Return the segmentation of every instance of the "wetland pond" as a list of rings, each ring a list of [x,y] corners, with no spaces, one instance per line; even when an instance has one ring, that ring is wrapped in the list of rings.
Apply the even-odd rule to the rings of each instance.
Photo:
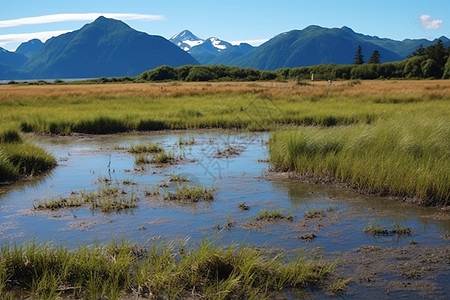
[[[359,194],[353,191],[324,184],[308,184],[269,171],[267,141],[269,133],[207,132],[176,131],[157,133],[59,137],[29,136],[31,140],[57,157],[58,165],[50,174],[24,182],[0,187],[0,239],[3,243],[33,241],[67,245],[70,249],[79,245],[124,238],[140,244],[158,240],[173,241],[188,239],[190,244],[200,242],[206,237],[226,246],[231,243],[250,245],[267,249],[283,249],[287,254],[302,249],[309,255],[337,261],[337,272],[344,278],[352,278],[341,297],[348,299],[368,298],[394,298],[401,297],[424,298],[444,298],[450,294],[450,214],[446,209],[421,207],[395,200]],[[107,211],[88,205],[62,208],[40,209],[39,204],[98,193],[108,187],[115,187],[118,197],[133,198],[132,205],[128,208]],[[143,162],[137,159],[143,156],[129,152],[132,146],[158,144],[170,155],[169,163]],[[169,194],[179,187],[202,186],[214,197],[193,202],[164,199],[164,193]],[[330,296],[320,291],[309,294],[305,298],[325,298]],[[276,212],[276,217],[263,217]]]

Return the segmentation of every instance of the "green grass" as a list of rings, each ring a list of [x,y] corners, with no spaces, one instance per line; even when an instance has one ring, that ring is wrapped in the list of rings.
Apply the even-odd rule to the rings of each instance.
[[[343,100],[340,105],[342,110],[333,110],[336,99],[323,99],[312,107],[308,97],[294,99],[290,98],[286,99],[255,94],[238,94],[226,92],[224,94],[208,95],[187,95],[176,97],[152,97],[146,98],[133,96],[100,98],[93,96],[69,98],[62,96],[55,99],[49,98],[28,99],[24,101],[0,101],[0,108],[7,106],[7,113],[2,117],[8,122],[25,132],[48,133],[63,135],[74,133],[104,134],[134,131],[149,131],[165,129],[187,129],[212,128],[258,130],[271,130],[278,124],[291,125],[320,125],[329,126],[372,122],[380,112],[369,109],[374,104],[370,102],[362,103],[359,108],[353,103],[347,103]],[[196,113],[186,107],[198,107],[201,113]],[[188,140],[180,140],[182,144],[190,144],[196,141]],[[152,109],[142,109],[150,106]]]
[[[256,220],[260,221],[263,220],[268,221],[287,220],[291,221],[294,219],[293,218],[290,212],[286,212],[283,210],[271,210],[266,209],[259,211],[257,217],[256,215]]]
[[[70,297],[92,299],[117,299],[124,296],[164,299],[179,299],[190,297],[213,299],[267,299],[277,295],[282,295],[288,289],[298,289],[305,290],[321,286],[333,272],[334,264],[318,261],[308,261],[300,254],[292,260],[288,260],[279,255],[273,256],[253,248],[231,245],[227,247],[217,247],[211,242],[205,240],[200,245],[188,247],[184,244],[154,244],[147,249],[126,241],[119,242],[113,241],[105,245],[80,246],[70,251],[64,246],[39,245],[35,243],[19,244],[3,244],[0,254],[0,291],[2,296],[8,298],[22,297],[26,295],[32,298],[47,299],[55,299],[59,297]]]
[[[450,198],[450,123],[445,111],[439,112],[437,108],[429,107],[427,111],[421,112],[416,111],[407,113],[400,111],[392,117],[386,120],[380,120],[370,125],[362,124],[358,125],[328,128],[307,127],[294,131],[273,133],[269,140],[270,161],[277,170],[284,171],[294,171],[303,175],[335,180],[341,182],[347,183],[361,191],[383,195],[414,198],[424,205],[448,205]]]
[[[74,192],[70,195],[66,197],[61,196],[58,198],[53,198],[49,200],[40,200],[33,202],[33,208],[39,210],[52,210],[85,206],[89,206],[90,210],[98,210],[107,213],[120,211],[135,208],[138,200],[135,194],[134,190],[127,191],[123,188],[121,188],[117,185],[101,184],[97,187],[97,191],[87,191]],[[123,185],[129,185],[130,183],[124,181]]]
[[[159,144],[155,143],[152,143],[148,144],[135,144],[131,145],[128,151],[131,153],[137,154],[146,153],[156,153],[164,151],[164,150]]]
[[[175,161],[175,157],[173,152],[171,151],[168,152],[170,153],[166,153],[163,149],[163,151],[157,153],[153,155],[151,159],[150,158],[150,163],[163,164],[171,163]]]
[[[406,235],[411,235],[412,231],[411,228],[401,225],[397,220],[393,225],[391,230],[387,230],[386,226],[380,225],[377,220],[374,220],[369,223],[364,229],[364,233],[374,235]]]
[[[25,142],[15,141],[14,142],[0,143],[0,183],[14,181],[23,178],[37,175],[50,170],[57,165],[57,163],[54,157],[41,148]]]
[[[185,183],[182,184],[175,186],[174,190],[165,189],[162,191],[158,188],[154,189],[152,193],[154,195],[159,195],[165,200],[175,201],[190,202],[194,203],[202,201],[214,201],[214,194],[215,188],[209,188],[201,186],[190,186]]]
[[[309,209],[302,215],[306,218],[326,217],[324,216],[326,216],[324,209]]]
[[[169,177],[169,181],[172,182],[189,182],[189,179],[185,176],[177,174],[171,174]]]

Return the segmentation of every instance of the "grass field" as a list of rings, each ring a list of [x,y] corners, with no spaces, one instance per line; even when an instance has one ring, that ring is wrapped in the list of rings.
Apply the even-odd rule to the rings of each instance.
[[[285,171],[289,170],[318,177],[325,177],[348,183],[364,191],[387,195],[403,196],[419,199],[422,203],[446,205],[449,200],[450,182],[450,80],[422,81],[363,81],[337,82],[332,85],[321,82],[303,83],[285,82],[219,83],[181,83],[61,85],[0,85],[0,132],[3,137],[0,141],[0,179],[7,178],[12,169],[24,169],[13,158],[16,146],[12,147],[12,143],[30,146],[23,142],[22,132],[67,135],[73,133],[92,133],[103,134],[138,130],[187,129],[212,128],[273,131],[269,143],[271,162],[276,169]],[[44,169],[54,166],[52,161]],[[27,173],[32,173],[27,166]]]

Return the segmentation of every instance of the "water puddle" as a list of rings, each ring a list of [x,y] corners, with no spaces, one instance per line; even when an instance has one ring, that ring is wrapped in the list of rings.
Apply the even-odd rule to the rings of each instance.
[[[355,272],[362,273],[354,283],[349,285],[348,298],[358,298],[359,290],[373,287],[374,293],[385,296],[388,288],[391,295],[400,296],[404,294],[419,296],[426,290],[426,296],[439,297],[449,292],[445,284],[450,277],[448,267],[442,270],[437,267],[431,271],[441,272],[432,279],[427,278],[424,270],[417,277],[407,271],[383,275],[374,286],[375,275],[359,269],[364,262],[373,263],[375,258],[381,256],[391,261],[398,248],[405,253],[403,259],[413,259],[430,249],[442,249],[439,263],[448,265],[450,258],[449,238],[450,234],[450,214],[440,209],[419,207],[387,199],[364,195],[330,186],[306,184],[280,176],[273,176],[269,171],[267,146],[268,133],[172,132],[163,133],[68,137],[32,137],[33,141],[53,153],[59,162],[57,168],[45,176],[22,183],[0,187],[0,240],[18,242],[34,240],[76,247],[80,244],[90,244],[94,241],[108,242],[113,238],[124,238],[141,243],[156,240],[177,240],[189,238],[193,242],[212,236],[219,243],[251,244],[259,247],[292,250],[303,248],[310,253],[342,260],[342,275],[347,278]],[[38,203],[96,192],[107,186],[116,187],[126,198],[133,194],[135,207],[109,212],[83,205],[71,208],[41,210],[32,208]],[[128,151],[131,145],[157,143],[175,158],[170,164],[149,163],[143,164],[136,163],[137,155]],[[211,190],[214,200],[194,202],[165,200],[161,195],[155,195],[155,191],[172,192],[181,185],[206,187]],[[390,275],[392,282],[417,278],[432,282],[433,288],[424,285],[417,287],[385,286]],[[278,213],[278,217],[262,217],[263,210],[267,213]],[[384,227],[385,231],[374,233],[368,230]],[[407,255],[408,249],[416,249],[415,254]],[[394,229],[408,229],[402,233]]]

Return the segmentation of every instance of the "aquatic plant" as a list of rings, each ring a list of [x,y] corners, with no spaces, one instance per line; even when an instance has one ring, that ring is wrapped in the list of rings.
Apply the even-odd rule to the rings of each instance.
[[[371,221],[364,229],[364,233],[374,235],[385,235],[389,234],[389,232],[386,228],[385,226],[379,224],[377,220],[373,221]]]
[[[159,144],[155,143],[152,143],[148,144],[135,144],[131,145],[128,151],[131,153],[139,154],[144,153],[155,153],[164,151],[164,150]]]
[[[240,202],[238,205],[239,209],[243,211],[246,211],[250,209],[250,207],[244,202]]]
[[[324,209],[309,209],[302,215],[306,218],[324,217],[326,216]]]
[[[379,224],[378,225],[378,220],[374,220],[376,221],[371,221],[364,229],[364,233],[374,235],[394,235],[392,234],[401,235],[410,235],[412,231],[411,228],[402,225],[397,221],[394,223],[391,230],[386,229],[386,227]]]
[[[97,191],[87,191],[73,192],[67,197],[60,196],[59,198],[53,198],[47,201],[43,200],[33,201],[33,209],[42,210],[48,209],[52,210],[66,208],[79,207],[87,204],[91,210],[99,210],[103,212],[118,212],[122,210],[136,208],[138,199],[134,191],[135,190],[127,191],[117,185],[111,186],[113,185],[105,184],[101,184],[97,187]]]
[[[189,182],[189,179],[185,176],[177,174],[171,174],[169,177],[169,181],[172,182]]]
[[[201,186],[189,186],[186,184],[176,186],[174,191],[166,190],[163,195],[163,199],[168,200],[172,200],[192,202],[207,201],[211,201],[215,199],[213,194],[215,190],[214,188],[209,188]]]
[[[286,212],[283,210],[271,210],[266,209],[259,211],[256,217],[256,220],[260,221],[261,220],[269,221],[286,220],[293,221],[293,217],[290,212]]]
[[[164,152],[166,151],[161,151],[152,156],[150,160],[150,163],[163,164],[171,163],[176,160],[175,159],[174,153],[171,151],[168,153]]]

